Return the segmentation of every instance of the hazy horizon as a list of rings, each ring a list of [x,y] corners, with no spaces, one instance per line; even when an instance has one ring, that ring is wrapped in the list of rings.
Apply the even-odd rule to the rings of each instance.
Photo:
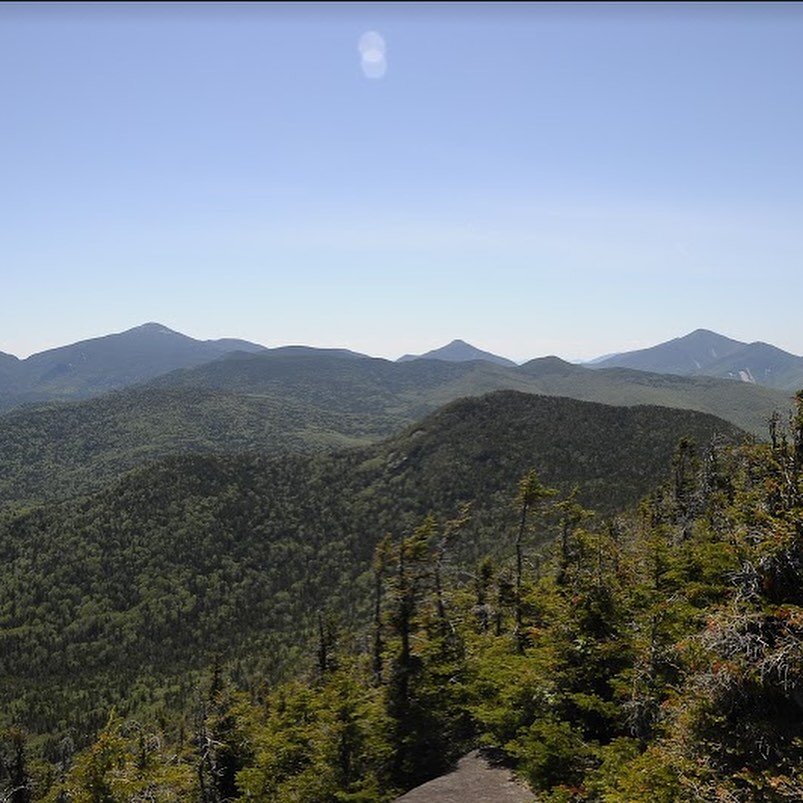
[[[335,343],[309,343],[283,342],[267,343],[257,340],[249,341],[270,348],[305,346],[327,349],[348,349],[373,357],[396,361],[401,357],[413,353],[408,351],[397,354],[382,354],[370,349],[353,349],[346,345]],[[658,345],[658,342],[632,348],[622,349],[618,352],[596,353],[589,356],[577,356],[555,353],[531,354],[521,358],[502,353],[493,352],[498,356],[506,357],[521,365],[530,360],[543,357],[556,356],[570,362],[588,362],[620,353]],[[236,335],[228,334],[218,334],[210,336],[199,336],[178,330],[159,321],[147,321],[126,329],[101,333],[81,340],[103,337],[107,335],[121,334],[137,328],[151,324],[163,326],[175,332],[192,337],[197,340],[238,339],[247,340]],[[436,343],[413,354],[420,355],[447,345],[456,340],[461,340],[483,351],[491,351],[480,343],[472,342],[460,337],[455,337],[447,341]],[[13,355],[23,359],[38,353],[62,346],[71,345],[73,341],[66,341],[53,344],[35,352]],[[717,334],[737,340],[742,339],[718,331]],[[677,334],[675,337],[682,337],[696,330]],[[755,339],[746,339],[745,343],[755,342]],[[706,327],[697,327],[697,329],[706,329]]]
[[[702,327],[742,341],[764,340],[796,354],[803,353],[801,249],[803,105],[803,6],[722,4],[473,6],[159,5],[7,4],[0,5],[0,96],[4,111],[0,156],[0,351],[20,356],[155,321],[196,338],[238,337],[271,346],[294,344],[346,348],[392,359],[430,350],[457,338],[517,361],[550,354],[574,360],[651,346]]]

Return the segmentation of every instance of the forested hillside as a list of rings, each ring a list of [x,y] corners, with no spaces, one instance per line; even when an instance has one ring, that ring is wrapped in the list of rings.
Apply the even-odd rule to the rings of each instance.
[[[469,574],[453,558],[461,543],[472,539],[470,511],[459,504],[448,514],[430,515],[370,545],[374,556],[363,586],[373,604],[373,621],[352,629],[322,611],[307,651],[314,660],[305,677],[283,683],[244,683],[236,648],[222,651],[184,717],[112,715],[95,743],[76,755],[63,751],[55,768],[31,761],[19,731],[8,735],[6,767],[23,787],[48,800],[157,800],[383,801],[445,770],[463,750],[482,744],[510,763],[546,801],[798,801],[803,793],[803,660],[803,397],[788,431],[774,421],[769,443],[699,448],[683,437],[667,462],[667,480],[627,514],[593,517],[577,495],[553,487],[545,472],[525,471],[509,490],[510,520],[495,531],[495,542],[507,541],[513,549],[479,560]]]
[[[434,410],[458,398],[507,389],[621,405],[652,404],[711,413],[760,436],[765,435],[767,421],[774,410],[786,411],[791,402],[785,393],[725,380],[657,375],[626,369],[591,370],[553,358],[544,358],[513,369],[485,362],[453,363],[434,360],[417,360],[398,364],[352,355],[311,353],[280,349],[255,357],[242,355],[162,377],[147,385],[130,388],[85,401],[14,410],[0,416],[0,503],[61,499],[95,490],[145,461],[190,452],[292,454],[307,454],[378,441],[395,433]]]
[[[764,386],[794,391],[803,386],[803,357],[785,351],[773,345],[762,342],[747,343],[735,340],[704,329],[699,329],[688,334],[646,349],[615,354],[595,361],[593,365],[598,368],[622,367],[657,373],[664,373],[688,376],[707,376],[724,378],[738,382],[756,383]]]
[[[113,702],[125,710],[187,702],[192,672],[207,666],[215,654],[224,654],[242,679],[259,674],[274,678],[293,666],[314,630],[317,611],[330,608],[351,625],[365,620],[369,606],[369,567],[375,544],[388,532],[400,535],[429,513],[446,517],[467,502],[474,510],[459,552],[464,563],[484,553],[510,554],[516,519],[510,492],[521,473],[537,464],[546,480],[567,493],[577,484],[579,500],[608,512],[632,502],[665,476],[674,445],[684,435],[705,443],[716,437],[732,441],[743,434],[719,419],[695,413],[651,407],[623,408],[504,391],[483,398],[458,401],[395,438],[375,446],[328,455],[271,459],[255,456],[183,456],[139,469],[92,496],[24,511],[7,511],[0,523],[0,671],[7,680],[1,692],[6,721],[18,719],[37,734],[70,734],[79,742],[96,728]]]
[[[0,2],[0,803],[803,803],[803,355],[801,239],[803,180],[803,3],[374,3]]]
[[[95,490],[139,464],[171,455],[203,452],[231,454],[249,451],[270,454],[308,454],[372,442],[394,430],[397,420],[313,407],[299,402],[203,389],[157,389],[145,387],[111,393],[93,400],[10,411],[0,418],[0,503],[62,499]]]
[[[455,399],[503,389],[574,398],[609,404],[652,404],[710,413],[763,437],[769,416],[776,410],[787,411],[791,406],[791,393],[712,377],[682,377],[622,369],[591,369],[553,357],[535,359],[515,368],[481,361],[461,362],[419,359],[395,364],[381,359],[342,360],[322,355],[295,359],[270,353],[255,355],[237,355],[194,368],[159,377],[153,384],[158,387],[212,388],[295,400],[340,411],[415,419]]]
[[[228,338],[200,341],[177,332],[157,323],[147,323],[119,333],[102,336],[43,351],[21,360],[0,353],[0,410],[28,402],[84,398],[140,382],[170,371],[211,361],[229,353],[263,351],[264,347],[246,341]]]

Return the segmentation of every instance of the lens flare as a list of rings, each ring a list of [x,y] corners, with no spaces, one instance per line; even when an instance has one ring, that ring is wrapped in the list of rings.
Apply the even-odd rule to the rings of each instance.
[[[358,48],[361,58],[361,67],[365,77],[375,79],[383,77],[387,69],[386,46],[384,38],[377,31],[367,31],[361,35],[358,44]]]

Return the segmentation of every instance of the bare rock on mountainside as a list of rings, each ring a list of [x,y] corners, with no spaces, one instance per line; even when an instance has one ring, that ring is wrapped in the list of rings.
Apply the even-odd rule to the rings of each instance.
[[[460,759],[455,770],[420,786],[410,791],[395,801],[395,803],[529,803],[536,800],[534,794],[521,782],[517,780],[509,769],[498,766],[492,766],[480,752],[475,750]]]
[[[685,376],[708,376],[753,383],[779,389],[796,390],[803,385],[803,357],[789,353],[773,345],[761,342],[746,343],[723,336],[709,330],[699,329],[684,336],[644,349],[616,354],[588,362],[588,368],[627,368],[662,374],[673,374]]]

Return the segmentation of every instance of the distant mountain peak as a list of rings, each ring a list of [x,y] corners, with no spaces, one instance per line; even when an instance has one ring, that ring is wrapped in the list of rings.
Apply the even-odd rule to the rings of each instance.
[[[594,360],[588,363],[589,367],[598,368],[623,367],[660,373],[687,375],[700,371],[702,367],[713,360],[720,359],[745,347],[746,344],[707,329],[699,328],[689,333],[661,343],[655,346],[628,352],[622,352],[607,358]]]
[[[628,368],[662,374],[673,374],[687,376],[709,376],[786,389],[793,389],[803,385],[803,357],[791,354],[771,344],[760,342],[747,343],[733,339],[707,329],[697,329],[687,334],[645,349],[617,354],[611,357],[588,363],[590,368]]]
[[[448,344],[420,355],[407,354],[399,358],[398,362],[405,362],[418,359],[432,359],[450,362],[464,362],[476,360],[481,360],[510,367],[515,367],[516,363],[508,359],[480,349],[461,339],[454,339]]]
[[[719,338],[724,336],[712,330],[704,328],[698,328],[684,336],[677,339],[683,339],[683,337],[702,336],[714,336]]]
[[[160,323],[151,321],[123,331],[84,340],[31,355],[22,361],[0,355],[0,406],[16,405],[25,401],[77,398],[95,395],[151,379],[161,374],[210,362],[233,352],[256,352],[265,350],[263,346],[239,340],[201,341],[175,331]]]
[[[132,333],[136,332],[147,333],[181,334],[158,322],[147,322],[123,332],[122,334]]]

